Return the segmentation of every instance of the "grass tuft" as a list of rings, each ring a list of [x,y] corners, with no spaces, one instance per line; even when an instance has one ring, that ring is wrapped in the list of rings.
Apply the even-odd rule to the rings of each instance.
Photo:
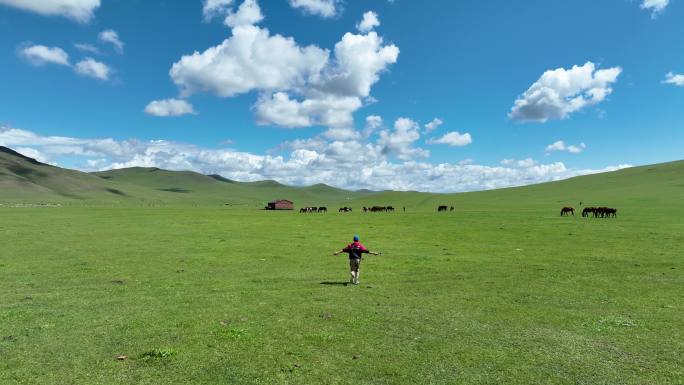
[[[169,348],[162,349],[156,349],[152,350],[142,353],[140,357],[143,359],[158,359],[169,358],[177,355],[178,354],[176,350]]]

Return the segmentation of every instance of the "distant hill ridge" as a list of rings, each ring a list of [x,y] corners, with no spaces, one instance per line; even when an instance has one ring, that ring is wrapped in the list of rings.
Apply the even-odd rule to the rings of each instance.
[[[351,206],[393,205],[398,208],[420,209],[429,210],[440,204],[455,205],[460,208],[475,209],[485,206],[503,207],[547,205],[553,207],[563,204],[574,205],[585,204],[618,204],[622,202],[640,202],[644,204],[655,201],[664,201],[673,204],[684,204],[684,161],[637,167],[613,172],[576,177],[565,180],[521,187],[457,194],[360,190],[350,191],[333,187],[322,183],[304,187],[288,186],[272,180],[249,182],[239,182],[217,175],[206,175],[190,171],[170,171],[157,168],[136,167],[89,173],[52,166],[23,155],[9,148],[0,146],[0,203],[48,203],[102,205],[196,205],[250,207],[261,208],[266,202],[276,199],[290,199],[299,207],[312,205]]]
[[[13,150],[9,148],[2,146],[0,146],[0,152],[1,152],[10,156],[20,158],[30,163],[37,165],[40,165],[44,163],[42,163],[33,158],[28,157]]]
[[[353,199],[357,193],[336,188],[322,184],[306,187],[287,186],[273,180],[249,182],[239,182],[217,175],[206,175],[190,171],[171,171],[153,167],[134,167],[89,173],[52,166],[23,155],[9,148],[0,146],[0,202],[95,202],[106,203],[115,201],[119,203],[166,204],[218,204],[242,206],[258,206],[270,200],[284,198],[314,204]]]

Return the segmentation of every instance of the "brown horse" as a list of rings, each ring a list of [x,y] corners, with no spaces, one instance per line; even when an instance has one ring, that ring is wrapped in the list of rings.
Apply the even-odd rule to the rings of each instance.
[[[617,209],[613,208],[605,207],[598,207],[594,213],[595,218],[596,217],[605,218],[615,218],[617,215]]]
[[[573,214],[571,215],[574,216],[574,208],[572,207],[563,207],[561,210],[560,215],[563,216],[569,216],[569,214]]]

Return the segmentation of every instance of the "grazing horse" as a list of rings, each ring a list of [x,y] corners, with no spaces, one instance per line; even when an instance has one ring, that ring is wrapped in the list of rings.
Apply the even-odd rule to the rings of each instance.
[[[605,207],[585,207],[582,212],[582,217],[589,217],[590,213],[594,218],[617,218],[617,209],[613,208]]]
[[[438,212],[447,211],[448,209],[449,208],[445,205],[441,205],[439,206],[438,207]]]
[[[327,207],[324,207],[322,206],[318,208],[318,213],[327,213]]]
[[[560,215],[563,216],[569,216],[570,212],[574,217],[574,208],[572,207],[563,207],[561,210]]]
[[[617,215],[617,209],[613,208],[606,207],[602,207],[601,210],[601,217],[610,218],[615,218]]]

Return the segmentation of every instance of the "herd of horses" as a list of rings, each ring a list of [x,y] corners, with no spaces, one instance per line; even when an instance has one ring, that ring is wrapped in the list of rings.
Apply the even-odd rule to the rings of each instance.
[[[364,213],[369,212],[394,212],[395,208],[392,206],[371,206],[369,207],[363,206],[362,209]],[[313,206],[311,207],[303,207],[298,211],[301,213],[327,213],[328,209],[324,206],[318,207]],[[454,211],[455,210],[454,206],[440,205],[437,209],[438,212]],[[348,213],[352,212],[352,207],[345,207],[347,206],[339,208],[338,212],[343,213]],[[402,211],[406,211],[405,206]],[[574,209],[573,214],[574,216]]]
[[[617,209],[613,208],[605,207],[585,207],[581,212],[582,217],[587,217],[592,216],[595,218],[617,218]],[[575,215],[575,209],[572,207],[566,207],[561,208],[560,216],[566,216]]]
[[[377,206],[367,207],[363,206],[363,212],[391,212],[395,211],[395,208],[391,206]],[[320,207],[304,207],[299,210],[300,213],[327,213],[327,207],[322,206]],[[347,206],[339,208],[338,212],[343,213],[349,213],[353,211],[351,207],[345,207]]]
[[[394,212],[395,208],[392,206],[376,206],[368,207],[364,206],[363,208],[363,212]]]
[[[303,207],[298,211],[301,213],[327,213],[327,207],[322,206],[320,207]]]
[[[607,218],[617,218],[617,209],[606,207],[585,207],[581,213],[582,217]],[[369,207],[363,206],[363,212],[394,212],[395,208],[392,206],[373,206]],[[327,213],[328,209],[324,206],[318,207],[313,206],[311,207],[303,207],[298,211],[301,213]],[[560,214],[562,216],[575,216],[575,208],[567,206],[561,209]],[[455,210],[454,206],[440,205],[437,209],[438,212],[454,211]],[[352,212],[352,208],[347,206],[339,208],[338,212],[343,213],[348,213]]]
[[[617,218],[617,209],[606,207],[585,207],[581,213],[582,217],[607,218]],[[363,212],[394,212],[395,208],[392,206],[373,206],[369,207],[363,206]],[[327,213],[328,209],[324,206],[318,207],[313,206],[311,207],[303,207],[298,211],[301,213]],[[561,208],[560,215],[563,216],[575,216],[575,208],[568,206]],[[454,206],[440,205],[437,209],[438,212],[454,211],[455,210]],[[352,207],[345,207],[347,206],[339,208],[338,212],[343,213],[348,213],[352,212]]]

